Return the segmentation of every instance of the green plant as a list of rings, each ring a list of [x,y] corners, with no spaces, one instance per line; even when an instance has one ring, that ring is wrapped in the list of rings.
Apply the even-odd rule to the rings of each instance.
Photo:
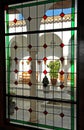
[[[60,67],[60,61],[58,60],[53,60],[52,62],[51,60],[47,66],[50,70],[49,73],[51,79],[57,79],[58,78],[58,74]]]

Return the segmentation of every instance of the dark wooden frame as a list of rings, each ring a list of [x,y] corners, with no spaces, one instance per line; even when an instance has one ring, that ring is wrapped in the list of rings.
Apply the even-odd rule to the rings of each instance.
[[[77,63],[77,86],[78,84],[77,89],[77,130],[84,130],[84,20],[83,15],[84,17],[83,11],[84,13],[83,1],[78,0],[78,43],[77,58],[78,58]],[[2,1],[0,0],[0,129],[5,130],[5,129],[12,130],[28,130],[28,126],[26,129],[26,127],[24,128],[20,126],[12,125],[9,124],[5,122],[5,107],[6,109],[5,104],[5,43],[4,45],[5,41],[4,36],[5,36],[4,31],[4,5],[9,4],[11,4],[25,1],[25,2],[28,0],[2,0]],[[31,129],[32,130],[36,128],[30,128],[29,126],[29,130]]]

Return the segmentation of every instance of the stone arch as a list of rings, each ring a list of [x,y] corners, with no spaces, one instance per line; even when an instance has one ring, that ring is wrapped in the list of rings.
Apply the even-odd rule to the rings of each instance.
[[[53,46],[54,48],[53,52],[54,50],[54,55],[58,57],[60,57],[63,52],[62,51],[60,47],[60,45],[62,42],[62,41],[59,37],[59,36],[54,33],[44,33],[46,34],[42,34],[39,38],[39,46],[44,46],[42,45],[46,43],[47,47],[48,46],[46,54],[46,56],[51,56],[50,53],[52,52]],[[39,57],[40,55],[40,54],[42,51],[40,51],[40,48],[42,50],[42,48],[39,47]],[[46,38],[46,42],[45,40]],[[41,56],[40,58],[42,58]]]
[[[39,46],[38,57],[39,61],[41,59],[44,59],[42,58],[46,56],[43,54],[44,50],[45,49],[41,47],[45,44],[47,45],[46,58],[49,60],[47,61],[46,62],[46,66],[48,62],[49,61],[54,59],[52,58],[56,59],[60,59],[61,55],[63,55],[63,50],[60,46],[60,45],[62,42],[62,41],[59,36],[54,33],[44,33],[46,34],[41,34],[39,37]],[[40,71],[41,69],[42,71],[42,73],[45,67],[44,61],[42,60],[40,67]],[[41,75],[41,79],[40,82],[43,78],[44,76],[43,72]],[[49,75],[47,73],[47,75],[49,79]],[[53,57],[53,53],[54,51],[54,55]],[[47,66],[46,69],[48,69]]]
[[[15,65],[14,67],[15,63],[15,60],[13,59],[17,58],[18,59],[17,62],[17,66],[16,67],[19,72],[19,65],[20,59],[22,59],[27,56],[29,56],[29,53],[26,47],[27,45],[27,40],[26,36],[15,36],[17,37],[13,37],[10,41],[10,54],[11,60],[10,71],[11,71],[13,72],[9,74],[11,74],[10,78],[12,78],[9,80],[14,81],[15,81],[15,76],[16,78],[15,74],[16,75],[14,72],[14,71]],[[18,73],[17,76],[18,78]],[[22,52],[23,50],[23,54]]]

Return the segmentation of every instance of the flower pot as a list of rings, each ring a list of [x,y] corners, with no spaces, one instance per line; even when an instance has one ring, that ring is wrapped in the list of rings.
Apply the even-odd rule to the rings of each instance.
[[[57,79],[51,79],[51,83],[54,87],[57,83]]]

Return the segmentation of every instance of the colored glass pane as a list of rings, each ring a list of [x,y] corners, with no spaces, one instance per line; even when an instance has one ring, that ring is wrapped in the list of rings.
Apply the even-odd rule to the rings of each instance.
[[[16,69],[13,71],[16,73],[18,73],[18,70]]]
[[[27,110],[31,113],[32,111],[31,107],[30,109]]]
[[[18,85],[18,81],[15,81],[14,84],[17,85]]]
[[[60,60],[62,63],[64,61],[64,57],[61,57]]]
[[[61,112],[60,115],[63,119],[64,115],[63,112],[62,114]]]
[[[45,69],[43,72],[46,76],[47,72]]]
[[[64,46],[63,42],[62,44],[61,42],[60,47],[63,48]]]
[[[32,61],[32,58],[30,57],[27,59],[30,61]]]
[[[46,115],[49,113],[45,110],[43,113]]]
[[[16,106],[15,109],[17,112],[19,108]]]
[[[43,19],[46,20],[47,18],[46,14],[45,16],[44,14]]]
[[[28,19],[29,22],[33,19],[29,16]]]
[[[16,23],[17,21],[17,19],[14,19],[13,22]]]
[[[30,43],[28,47],[30,50],[32,47],[32,45]]]
[[[17,49],[19,47],[16,45],[15,44],[14,49]]]
[[[61,74],[59,75],[63,75],[64,73],[64,71],[62,69],[59,73]]]
[[[60,86],[61,90],[62,89],[65,87],[62,83]]]
[[[32,70],[29,70],[28,73],[31,74],[32,72]]]
[[[64,17],[65,14],[63,12],[59,15],[62,17]]]
[[[42,46],[45,48],[47,48],[47,44],[46,43]]]
[[[32,83],[30,82],[27,84],[30,86],[32,86]]]

